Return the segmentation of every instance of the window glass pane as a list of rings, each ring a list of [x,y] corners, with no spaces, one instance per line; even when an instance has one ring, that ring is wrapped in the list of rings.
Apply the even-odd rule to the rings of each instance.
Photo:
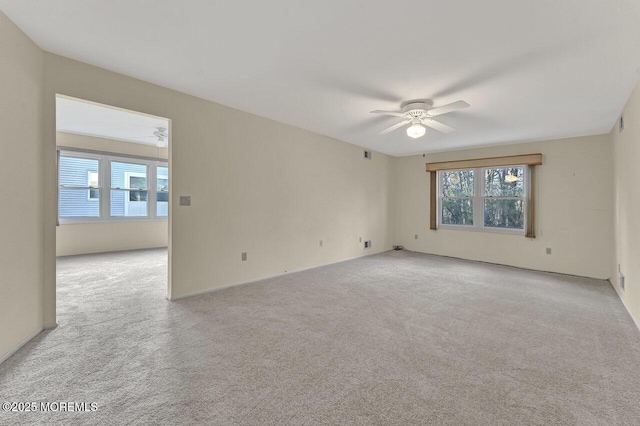
[[[147,203],[148,191],[111,190],[111,210],[110,215],[114,217],[142,217],[147,216]]]
[[[117,162],[113,161],[111,164],[111,188],[142,189],[147,189],[147,168],[145,164],[140,164]]]
[[[100,194],[100,190],[90,190],[94,198],[90,199],[88,197],[88,189],[72,189],[60,188],[59,195],[59,214],[61,218],[88,217],[100,217],[100,205],[99,200]]]
[[[168,216],[168,192],[157,192],[156,207],[156,215],[159,217],[164,217]],[[168,167],[158,166],[157,169],[157,191],[168,191],[169,189]]]
[[[521,199],[493,199],[489,198],[484,200],[484,227],[491,227],[513,229],[524,229],[524,201]]]
[[[88,186],[96,188],[99,187],[99,175],[97,171],[88,171]],[[99,201],[99,191],[96,189],[89,189],[88,192],[88,199],[94,201]]]
[[[147,187],[147,168],[145,164],[140,164],[111,161],[111,188],[141,189],[139,191],[123,190],[111,190],[111,200],[110,215],[116,217],[139,217],[148,215],[147,208],[148,192],[146,191]]]
[[[85,187],[90,186],[88,180],[89,172],[93,170],[96,174],[99,169],[99,161],[94,159],[70,157],[61,156],[59,166],[59,182],[60,186],[76,186]],[[96,175],[96,186],[98,186],[97,177]]]
[[[169,187],[168,176],[168,168],[159,166],[157,168],[157,190],[160,191],[168,191]]]
[[[484,173],[485,175],[485,196],[506,197],[520,197],[524,196],[524,167],[508,167],[506,168],[499,168],[485,169]]]
[[[473,199],[463,198],[443,198],[442,201],[441,224],[467,225],[473,225]]]
[[[164,192],[165,193],[157,193],[156,208],[156,215],[159,217],[164,217],[168,216],[168,193]]]
[[[472,197],[474,194],[474,170],[457,170],[453,171],[441,171],[441,195],[444,197]]]
[[[66,156],[61,156],[59,164],[59,185],[61,186],[59,194],[59,214],[62,218],[85,217],[100,217],[99,189],[79,189],[63,188],[66,186],[86,187],[93,186],[98,187],[99,183],[98,179],[99,161],[95,159],[81,158]]]

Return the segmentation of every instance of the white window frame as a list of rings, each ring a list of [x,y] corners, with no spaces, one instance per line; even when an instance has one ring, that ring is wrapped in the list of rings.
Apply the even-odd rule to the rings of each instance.
[[[474,170],[474,193],[472,197],[460,197],[463,198],[471,198],[473,201],[473,225],[442,224],[442,201],[444,197],[442,195],[442,173],[454,171],[452,170],[442,170],[437,172],[437,225],[439,229],[443,229],[486,232],[519,235],[525,235],[526,229],[528,209],[530,169],[527,165],[512,165],[508,166],[499,166],[463,169],[454,169],[457,170]],[[486,198],[505,199],[522,199],[523,203],[524,213],[523,228],[519,229],[501,228],[484,226],[484,202]],[[514,168],[519,167],[523,168],[523,180],[524,193],[522,197],[488,197],[484,195],[485,183],[485,170],[489,169],[506,168]]]
[[[80,217],[68,218],[60,217],[58,208],[59,225],[86,223],[125,222],[154,221],[167,221],[169,216],[157,216],[156,203],[157,184],[156,180],[157,166],[169,168],[167,160],[157,160],[116,154],[87,152],[71,150],[66,150],[60,146],[60,156],[98,160],[99,186],[95,188],[86,186],[86,189],[98,189],[100,195],[99,199],[100,207],[100,217]],[[112,161],[141,165],[145,165],[147,169],[147,216],[111,216],[111,190],[124,188],[111,188],[111,165]]]

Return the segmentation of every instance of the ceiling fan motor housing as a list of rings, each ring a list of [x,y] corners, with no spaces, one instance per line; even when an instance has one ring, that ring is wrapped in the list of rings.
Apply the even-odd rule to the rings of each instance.
[[[410,102],[404,105],[403,105],[402,109],[403,113],[410,117],[419,119],[428,117],[428,110],[431,109],[431,105],[427,103],[423,102]]]

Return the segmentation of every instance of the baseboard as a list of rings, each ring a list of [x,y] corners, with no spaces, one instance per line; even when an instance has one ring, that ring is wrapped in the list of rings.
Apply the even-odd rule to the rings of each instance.
[[[433,256],[441,257],[459,260],[486,264],[500,266],[519,269],[528,271],[539,272],[568,276],[572,277],[585,278],[597,280],[602,280],[609,281],[611,278],[601,278],[583,275],[572,274],[568,273],[547,270],[541,269],[536,269],[500,263],[478,260],[452,256],[435,253],[425,252],[407,249],[403,249],[406,251]]]
[[[371,253],[324,264],[306,268],[289,271],[282,273],[263,277],[243,282],[236,283],[195,292],[176,297],[166,298],[171,301],[175,301],[187,298],[206,294],[234,287],[246,285],[269,279],[275,278],[283,276],[301,272],[323,267],[337,264],[348,261],[379,254],[387,252],[392,250],[388,250],[384,251]]]
[[[168,246],[155,246],[151,247],[134,248],[126,249],[120,249],[101,251],[92,252],[88,252],[69,254],[56,255],[56,258],[63,258],[81,256],[91,255],[110,254],[114,254],[128,252],[140,251],[151,250],[168,249]]]
[[[633,315],[623,299],[620,293],[614,284],[612,282],[610,278],[608,281],[616,293],[618,295],[619,299],[623,305],[634,323],[640,332],[640,323]]]
[[[38,334],[44,330],[44,327],[39,327],[39,328],[26,338],[19,343],[15,347],[5,354],[0,358],[0,364],[1,364],[9,358],[25,345],[31,340],[37,336]]]

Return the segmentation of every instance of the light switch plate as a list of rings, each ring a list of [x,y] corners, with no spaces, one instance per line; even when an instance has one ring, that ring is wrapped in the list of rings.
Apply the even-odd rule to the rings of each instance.
[[[179,201],[179,205],[182,206],[191,206],[191,197],[189,196],[180,196]]]

